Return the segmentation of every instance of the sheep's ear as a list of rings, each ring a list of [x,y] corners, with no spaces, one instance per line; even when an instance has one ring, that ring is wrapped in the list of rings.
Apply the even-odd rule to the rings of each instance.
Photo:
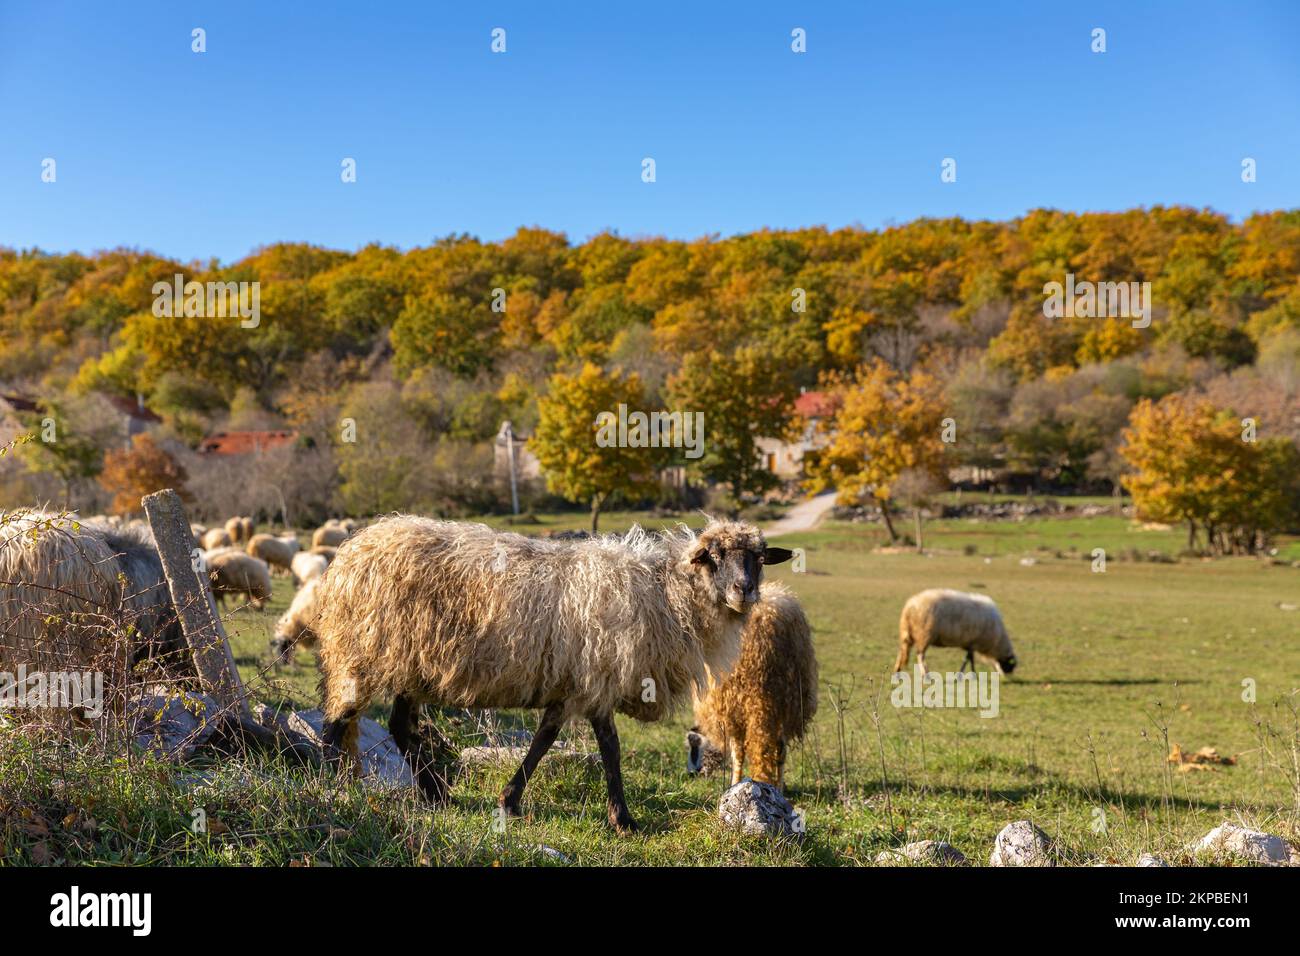
[[[764,565],[770,565],[782,563],[790,560],[794,554],[791,549],[767,547],[764,552]]]
[[[713,560],[710,551],[707,545],[699,544],[692,553],[690,559],[691,563],[696,564],[704,564],[713,565]]]

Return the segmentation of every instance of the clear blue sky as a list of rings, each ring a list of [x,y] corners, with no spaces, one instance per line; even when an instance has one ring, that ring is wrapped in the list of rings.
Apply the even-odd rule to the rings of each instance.
[[[1300,2],[1122,2],[654,3],[410,3],[78,2],[4,0],[0,5],[0,244],[63,251],[135,246],[186,259],[235,259],[270,241],[302,240],[350,250],[374,240],[407,248],[456,231],[499,240],[524,223],[565,231],[575,242],[603,229],[678,237],[819,224],[878,226],[922,216],[1012,217],[1038,206],[1094,211],[1173,202],[1214,208],[1239,218],[1257,209],[1300,207]],[[1258,183],[1242,184],[1239,164],[1246,155],[1258,160]],[[341,158],[357,159],[358,183],[340,183]],[[1091,28],[1106,28],[1108,53],[1090,53]],[[506,28],[508,53],[490,53],[490,30]],[[209,52],[192,54],[190,30],[205,27]],[[939,182],[942,158],[958,161],[958,182]],[[808,53],[790,52],[793,27],[807,29]],[[39,181],[44,157],[57,159],[57,184]],[[657,160],[657,183],[640,182],[644,156]]]

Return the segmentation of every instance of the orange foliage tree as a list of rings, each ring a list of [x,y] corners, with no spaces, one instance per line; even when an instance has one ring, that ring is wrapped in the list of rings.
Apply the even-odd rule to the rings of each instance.
[[[142,510],[141,497],[165,488],[172,488],[186,501],[193,499],[184,486],[188,478],[186,471],[167,451],[159,446],[147,433],[134,435],[131,448],[108,451],[105,455],[104,465],[99,477],[100,484],[114,496],[112,506],[117,514],[132,514]]]

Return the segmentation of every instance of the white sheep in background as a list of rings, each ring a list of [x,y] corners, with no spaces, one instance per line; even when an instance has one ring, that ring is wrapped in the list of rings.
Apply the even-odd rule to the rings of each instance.
[[[271,644],[277,662],[287,662],[291,657],[296,646],[311,647],[317,643],[317,636],[312,626],[312,620],[315,614],[317,589],[321,579],[317,576],[310,579],[297,591],[289,607],[277,622]]]
[[[962,669],[969,664],[973,669],[977,657],[1004,674],[1011,674],[1017,663],[1013,648],[998,608],[990,598],[984,595],[945,589],[929,589],[912,596],[907,602],[900,617],[900,648],[894,671],[907,669],[911,649],[915,647],[918,668],[923,677],[927,671],[925,655],[930,647],[949,647],[965,649],[967,653]]]
[[[201,546],[205,551],[212,551],[233,546],[234,541],[229,532],[223,527],[209,529],[202,535]]]
[[[318,528],[312,535],[312,547],[325,546],[337,547],[342,544],[347,538],[349,534],[348,530],[342,525],[328,523]]]
[[[300,552],[292,556],[290,567],[292,576],[297,585],[302,586],[324,573],[329,563],[329,559],[325,556],[308,552]]]
[[[255,609],[260,610],[273,593],[269,568],[266,563],[234,548],[209,552],[205,556],[213,595],[219,604],[224,604],[224,598],[228,595],[246,595]]]
[[[296,536],[292,535],[278,537],[265,533],[260,533],[252,536],[247,543],[246,552],[254,557],[266,562],[270,567],[290,572],[292,557],[302,549]]]

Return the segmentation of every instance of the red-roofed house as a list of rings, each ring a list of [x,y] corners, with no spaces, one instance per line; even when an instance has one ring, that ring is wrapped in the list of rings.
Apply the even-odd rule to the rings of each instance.
[[[247,431],[218,432],[204,438],[197,451],[202,454],[234,455],[260,452],[291,443],[296,440],[299,432],[291,430],[251,430]]]
[[[757,443],[763,459],[764,467],[783,480],[797,480],[803,478],[803,460],[806,453],[825,444],[825,438],[818,433],[818,424],[833,415],[837,406],[836,398],[829,393],[817,391],[803,391],[794,402],[795,413],[803,420],[804,427],[800,436],[795,440],[788,442],[770,438],[760,438]]]

